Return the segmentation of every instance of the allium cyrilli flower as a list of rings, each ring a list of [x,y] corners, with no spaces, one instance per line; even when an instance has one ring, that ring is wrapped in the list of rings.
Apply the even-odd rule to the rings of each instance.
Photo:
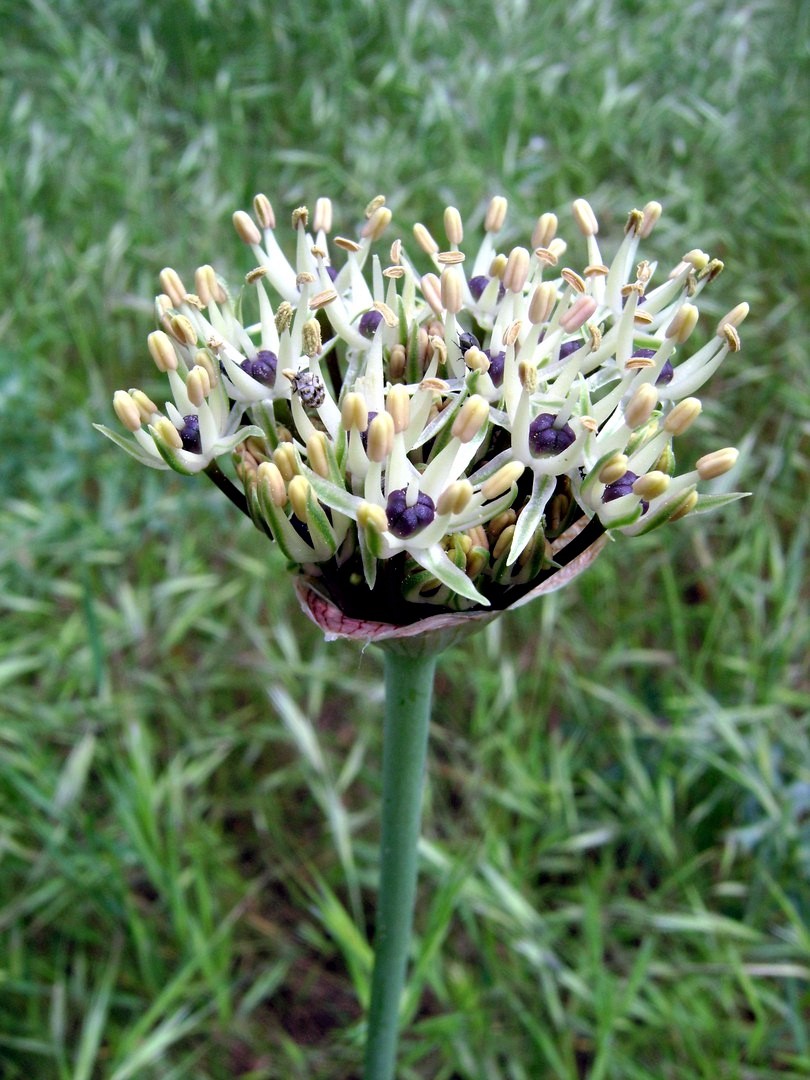
[[[233,292],[209,265],[198,268],[192,293],[173,270],[163,270],[149,352],[170,383],[172,398],[162,410],[138,389],[115,394],[115,411],[133,439],[100,429],[148,466],[209,474],[279,547],[296,570],[301,604],[329,632],[376,639],[456,626],[507,608],[563,584],[590,563],[610,533],[637,535],[738,496],[700,494],[700,484],[731,469],[738,453],[720,448],[681,472],[675,463],[677,441],[702,411],[695,394],[740,341],[738,329],[749,309],[741,303],[721,319],[712,338],[689,357],[685,346],[698,320],[697,298],[723,267],[699,249],[689,250],[665,276],[638,254],[662,212],[654,201],[630,213],[623,238],[609,264],[602,258],[595,215],[586,201],[576,200],[572,211],[586,250],[579,271],[570,267],[554,214],[539,217],[527,246],[498,249],[507,203],[499,196],[489,203],[478,253],[468,258],[461,215],[453,206],[445,209],[443,246],[419,223],[408,246],[400,237],[376,253],[392,217],[381,196],[370,203],[358,239],[330,238],[332,210],[327,198],[292,213],[295,253],[289,261],[276,237],[272,205],[261,195],[254,200],[254,217],[237,211],[233,223],[257,264]],[[232,456],[234,479],[228,479],[215,461]]]

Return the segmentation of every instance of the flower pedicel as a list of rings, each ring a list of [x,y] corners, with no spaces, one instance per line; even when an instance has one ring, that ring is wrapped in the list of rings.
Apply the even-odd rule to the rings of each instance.
[[[590,563],[610,533],[636,535],[740,496],[699,494],[699,483],[725,473],[736,463],[737,450],[722,448],[677,473],[673,445],[701,413],[696,393],[740,342],[738,330],[749,309],[743,302],[724,316],[709,342],[687,358],[684,349],[698,319],[697,298],[723,267],[699,249],[689,251],[657,286],[654,266],[637,255],[662,213],[658,202],[630,212],[622,241],[609,266],[602,260],[594,211],[584,199],[573,203],[573,215],[586,243],[587,264],[578,271],[566,266],[555,214],[540,216],[527,246],[500,252],[496,243],[508,207],[503,197],[491,199],[477,255],[467,258],[461,214],[451,206],[444,212],[444,249],[420,223],[414,226],[415,251],[396,238],[384,258],[371,250],[392,221],[382,196],[370,202],[358,240],[336,237],[330,242],[332,207],[327,198],[293,212],[296,255],[290,263],[276,240],[274,211],[265,196],[254,199],[254,218],[239,210],[233,224],[257,263],[235,295],[209,265],[197,269],[193,293],[170,268],[163,271],[156,305],[159,328],[147,339],[152,359],[168,379],[173,399],[162,410],[138,389],[115,393],[114,411],[133,438],[99,428],[144,464],[190,474],[205,472],[278,544],[294,568],[301,606],[329,634],[378,640],[462,627],[560,586]],[[234,456],[236,484],[219,469],[218,457]]]

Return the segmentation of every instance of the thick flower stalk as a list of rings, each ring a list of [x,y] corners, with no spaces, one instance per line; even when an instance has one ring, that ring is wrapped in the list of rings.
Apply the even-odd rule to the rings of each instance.
[[[701,494],[700,484],[729,470],[738,455],[733,448],[718,449],[680,472],[675,465],[675,444],[702,411],[696,393],[730,353],[738,351],[746,303],[728,312],[706,344],[688,356],[687,343],[698,322],[697,300],[723,267],[698,248],[688,251],[665,276],[638,254],[662,212],[655,201],[629,214],[623,239],[609,264],[600,251],[597,219],[586,200],[576,200],[572,211],[586,250],[577,270],[566,264],[567,245],[557,234],[557,217],[547,212],[536,221],[528,246],[498,247],[508,204],[497,196],[487,206],[482,243],[468,256],[462,217],[453,206],[444,211],[444,245],[417,223],[409,251],[398,237],[383,256],[372,251],[392,217],[381,196],[371,201],[357,239],[330,237],[332,210],[327,198],[293,212],[294,258],[283,254],[270,201],[258,195],[253,217],[239,210],[233,223],[256,263],[235,294],[209,265],[198,268],[192,292],[172,269],[163,270],[149,350],[173,395],[161,409],[141,390],[117,391],[113,407],[131,438],[100,428],[144,464],[188,474],[205,472],[277,543],[297,572],[299,593],[307,612],[330,632],[373,637],[375,623],[398,628],[456,624],[459,617],[496,612],[556,586],[589,563],[609,533],[640,534],[734,497]],[[234,459],[231,479],[216,464],[222,457]]]

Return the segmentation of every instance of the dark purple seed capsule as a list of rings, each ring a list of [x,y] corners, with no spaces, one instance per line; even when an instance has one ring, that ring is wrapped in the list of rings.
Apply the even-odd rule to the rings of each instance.
[[[472,296],[475,301],[479,301],[489,282],[490,278],[484,275],[479,275],[470,279],[468,284]]]
[[[583,343],[579,340],[571,340],[573,341],[564,342],[560,347],[559,359],[566,359],[566,358],[571,355],[579,349],[580,349]]]
[[[531,454],[536,457],[559,454],[568,448],[575,440],[576,436],[571,427],[566,423],[559,428],[553,426],[556,419],[556,415],[544,413],[537,416],[529,428],[529,444]]]
[[[616,500],[632,493],[632,486],[639,477],[631,471],[627,471],[622,477],[610,484],[606,485],[602,498],[602,503],[607,503]],[[650,504],[645,500],[641,500],[642,512],[645,514]]]
[[[244,371],[259,382],[266,386],[272,386],[275,382],[277,366],[277,355],[269,350],[260,350],[253,358],[243,361],[241,366]]]
[[[192,453],[201,454],[202,450],[201,439],[199,431],[199,418],[194,413],[183,417],[184,425],[179,431],[183,449]]]
[[[386,509],[389,530],[398,538],[406,539],[414,535],[432,522],[435,516],[435,506],[433,500],[426,494],[420,492],[416,501],[412,506],[408,506],[406,501],[407,489],[403,488],[392,491],[388,497]]]
[[[328,275],[331,281],[333,282],[337,279],[338,271],[335,267],[328,263],[325,268]]]
[[[494,356],[489,349],[483,351],[490,361],[490,365],[488,373],[495,387],[500,387],[503,381],[505,360],[505,351],[498,352]]]
[[[373,338],[376,331],[382,319],[382,313],[376,310],[371,310],[364,313],[359,322],[358,327],[359,333],[363,336],[369,339]]]

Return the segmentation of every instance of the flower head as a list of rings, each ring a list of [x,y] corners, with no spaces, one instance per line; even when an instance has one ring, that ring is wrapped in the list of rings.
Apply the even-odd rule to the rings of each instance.
[[[728,354],[740,348],[738,328],[749,310],[742,303],[722,319],[709,342],[688,357],[685,346],[697,323],[697,298],[723,265],[695,248],[655,285],[656,267],[638,256],[662,210],[657,202],[630,213],[623,238],[609,265],[602,259],[595,213],[583,199],[572,210],[586,247],[585,268],[571,268],[552,213],[539,217],[528,245],[499,250],[498,238],[507,210],[505,198],[491,200],[477,254],[468,258],[461,215],[453,206],[445,210],[443,247],[421,223],[414,226],[411,251],[399,237],[382,256],[373,250],[392,220],[382,196],[371,201],[357,239],[330,237],[332,210],[327,199],[292,213],[295,255],[288,260],[276,238],[275,216],[267,198],[256,196],[253,216],[237,211],[233,223],[257,263],[234,294],[208,265],[198,269],[192,294],[173,270],[163,271],[149,353],[168,378],[173,399],[161,410],[137,389],[115,394],[115,412],[134,440],[101,429],[146,464],[190,473],[215,470],[214,459],[232,454],[241,493],[235,498],[298,568],[301,603],[329,632],[372,637],[371,624],[410,628],[491,614],[562,584],[591,561],[610,532],[636,535],[732,497],[700,495],[699,484],[732,468],[737,452],[725,447],[678,474],[672,445],[700,414],[697,392]]]

